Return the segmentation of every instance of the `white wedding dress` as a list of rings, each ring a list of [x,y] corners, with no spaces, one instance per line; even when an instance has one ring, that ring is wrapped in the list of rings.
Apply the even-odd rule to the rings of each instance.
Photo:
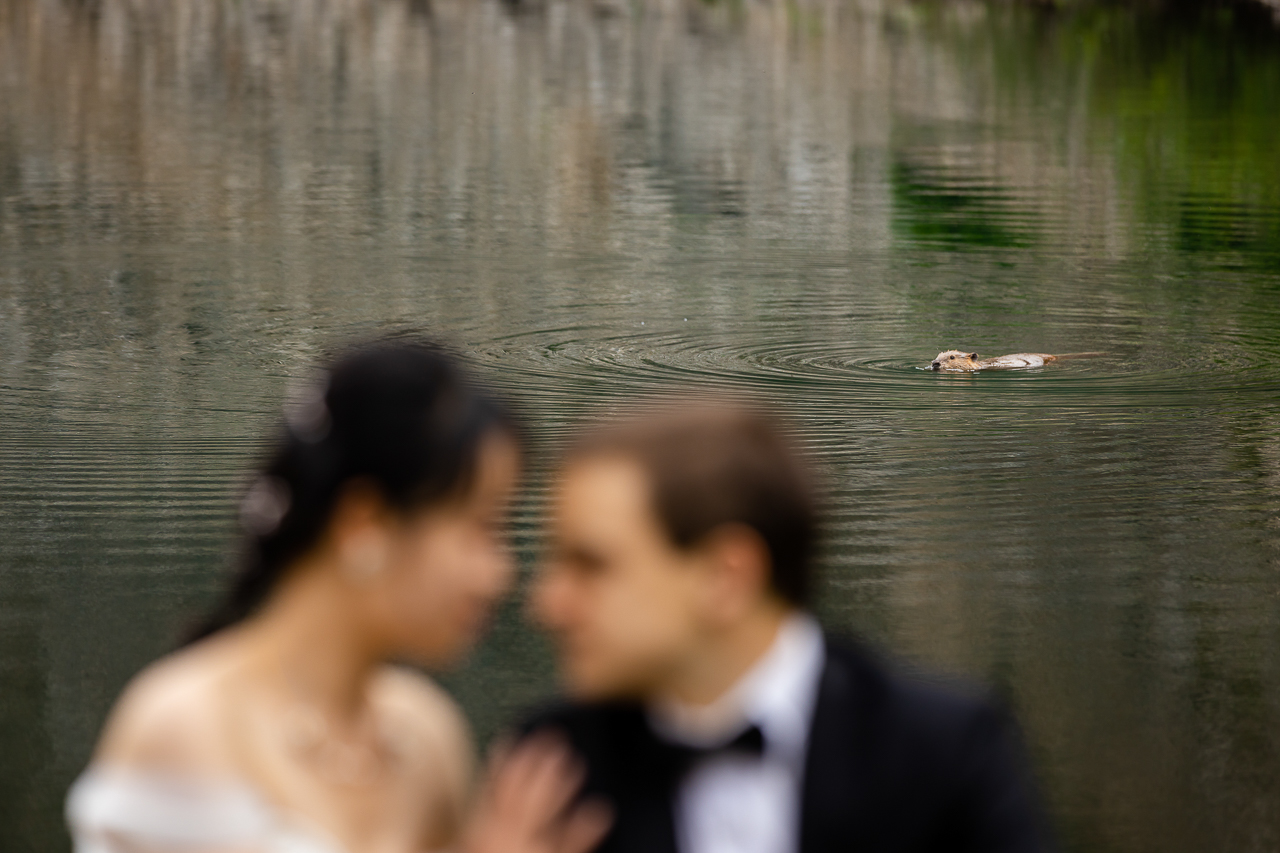
[[[119,767],[91,766],[70,788],[66,811],[76,853],[344,853],[338,846],[277,813],[250,787],[227,781],[204,780]]]

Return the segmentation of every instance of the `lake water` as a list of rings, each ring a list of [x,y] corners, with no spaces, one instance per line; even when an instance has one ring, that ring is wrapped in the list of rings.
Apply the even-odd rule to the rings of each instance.
[[[119,688],[213,598],[227,569],[235,494],[289,381],[335,339],[419,326],[453,342],[527,413],[540,448],[549,450],[584,413],[684,380],[764,394],[794,418],[831,486],[823,619],[876,640],[912,661],[994,682],[1019,711],[1064,848],[1073,851],[1276,851],[1280,838],[1280,23],[1263,4],[1028,7],[1003,3],[385,0],[0,0],[0,849],[65,851],[60,804]],[[512,601],[468,667],[446,678],[484,736],[553,686],[549,654]],[[984,353],[1105,351],[1106,356],[1006,374],[940,375],[919,369],[949,347]],[[542,480],[537,468],[519,514],[517,544],[526,572],[535,560]]]

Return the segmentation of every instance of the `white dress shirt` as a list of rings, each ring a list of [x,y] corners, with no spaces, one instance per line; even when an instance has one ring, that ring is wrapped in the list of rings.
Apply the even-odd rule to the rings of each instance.
[[[825,656],[823,634],[812,616],[797,613],[784,623],[769,650],[729,691],[708,706],[696,707],[668,703],[648,708],[650,723],[657,733],[671,741],[704,748],[725,744],[753,724],[761,730],[765,745],[762,757],[728,753],[706,758],[695,765],[682,782],[675,801],[676,840],[679,853],[796,853],[799,840],[799,810],[808,736]]]

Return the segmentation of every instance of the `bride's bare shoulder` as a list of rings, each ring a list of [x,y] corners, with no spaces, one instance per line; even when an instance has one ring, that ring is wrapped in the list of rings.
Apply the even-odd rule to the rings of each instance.
[[[437,783],[444,782],[451,791],[461,794],[469,789],[474,763],[472,735],[463,713],[451,696],[427,676],[405,667],[387,666],[381,669],[374,684],[377,704],[392,726],[403,738],[402,749],[411,769],[432,776]]]
[[[95,751],[95,761],[176,771],[197,771],[214,774],[227,769],[224,742],[224,707],[221,701],[230,668],[218,642],[206,641],[162,658],[146,668],[130,681],[110,714]]]

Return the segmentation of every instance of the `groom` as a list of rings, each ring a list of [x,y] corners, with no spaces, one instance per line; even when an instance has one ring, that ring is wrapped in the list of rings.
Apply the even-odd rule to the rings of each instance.
[[[532,590],[532,611],[557,642],[563,678],[573,702],[535,717],[526,730],[554,729],[566,737],[586,765],[585,795],[601,796],[613,805],[614,827],[598,849],[609,853],[781,853],[913,851],[1040,851],[1050,847],[1013,722],[1001,709],[979,697],[905,678],[864,648],[826,636],[808,612],[816,514],[808,474],[771,420],[741,407],[693,405],[618,425],[585,437],[567,456],[556,483],[549,557]]]

